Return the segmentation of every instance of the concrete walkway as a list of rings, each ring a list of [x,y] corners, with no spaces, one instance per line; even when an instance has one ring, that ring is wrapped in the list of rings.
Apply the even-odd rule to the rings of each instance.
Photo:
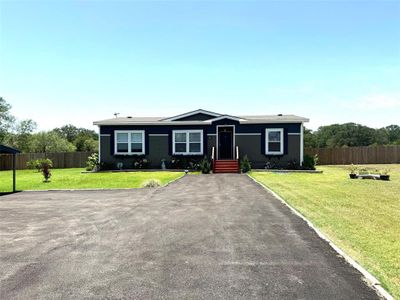
[[[42,192],[25,192],[0,197],[0,299],[23,298],[27,299],[88,298],[134,298],[247,299],[377,299],[375,292],[364,283],[360,274],[342,259],[299,218],[291,213],[289,209],[246,176],[234,174],[188,175],[164,188],[108,191]]]

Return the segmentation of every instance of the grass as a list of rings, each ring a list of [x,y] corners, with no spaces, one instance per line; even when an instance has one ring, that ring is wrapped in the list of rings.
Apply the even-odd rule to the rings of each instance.
[[[17,190],[36,190],[59,189],[76,189],[99,188],[138,188],[146,181],[152,179],[159,180],[163,186],[169,182],[183,176],[183,172],[135,172],[81,173],[85,169],[77,168],[72,168],[68,169],[51,169],[52,176],[50,182],[44,184],[42,174],[36,171],[30,170],[17,170]],[[12,171],[0,171],[0,192],[8,192],[12,190]]]
[[[250,172],[251,176],[273,190],[310,220],[325,234],[349,255],[363,266],[381,281],[382,285],[396,298],[400,299],[400,164],[394,165],[368,165],[372,169],[382,169],[386,167],[391,168],[390,177],[391,181],[353,179],[349,179],[347,166],[321,166],[317,168],[323,170],[323,174],[290,173],[289,174],[260,172]]]

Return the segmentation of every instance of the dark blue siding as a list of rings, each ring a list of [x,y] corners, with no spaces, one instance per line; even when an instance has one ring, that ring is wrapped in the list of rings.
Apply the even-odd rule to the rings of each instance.
[[[169,134],[169,155],[172,154],[172,130],[201,129],[203,130],[203,149],[207,150],[207,134],[216,134],[216,125],[235,125],[235,133],[261,133],[261,153],[265,153],[265,128],[284,128],[284,154],[288,154],[288,133],[300,133],[300,123],[280,123],[258,124],[239,124],[239,122],[232,120],[225,119],[212,123],[214,124],[196,125],[151,125],[144,126],[138,125],[128,125],[110,126],[104,125],[100,126],[100,134],[110,134],[110,141],[111,145],[110,150],[112,156],[114,153],[114,130],[145,130],[145,150],[147,155],[149,152],[149,134]]]

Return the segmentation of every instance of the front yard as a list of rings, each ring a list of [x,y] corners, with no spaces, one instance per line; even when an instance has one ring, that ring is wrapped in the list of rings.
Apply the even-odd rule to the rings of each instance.
[[[68,169],[51,169],[52,176],[50,182],[44,184],[42,174],[33,170],[17,170],[17,190],[37,190],[60,189],[77,189],[100,188],[138,188],[146,181],[152,179],[157,179],[164,185],[169,182],[183,176],[183,172],[125,172],[103,173],[80,173],[85,170],[81,168],[72,168]],[[12,189],[12,171],[0,171],[0,192],[10,192]]]
[[[347,166],[321,166],[317,168],[323,170],[323,174],[310,174],[251,172],[251,176],[273,190],[310,220],[324,233],[348,254],[362,265],[379,279],[384,287],[396,298],[400,298],[400,165],[379,165],[367,167],[382,169],[386,167],[391,169],[391,181],[353,179],[349,179]]]

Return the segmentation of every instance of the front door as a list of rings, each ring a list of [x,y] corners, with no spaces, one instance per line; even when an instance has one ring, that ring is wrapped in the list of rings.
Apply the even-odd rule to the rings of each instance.
[[[224,159],[228,160],[229,159],[233,159],[233,127],[229,126],[231,127],[218,127],[218,159]]]

